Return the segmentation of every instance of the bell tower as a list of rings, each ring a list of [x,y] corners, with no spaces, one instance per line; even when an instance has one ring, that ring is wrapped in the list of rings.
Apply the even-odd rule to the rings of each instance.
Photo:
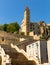
[[[24,12],[24,18],[26,21],[25,20],[26,23],[30,22],[30,11],[28,7],[27,6]]]
[[[24,12],[24,16],[21,27],[22,29],[22,33],[23,31],[25,35],[28,35],[29,34],[30,22],[30,11],[28,7],[27,6]]]

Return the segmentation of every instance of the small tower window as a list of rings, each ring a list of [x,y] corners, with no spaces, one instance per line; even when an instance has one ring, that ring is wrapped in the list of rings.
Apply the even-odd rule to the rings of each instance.
[[[2,37],[2,41],[4,41],[4,37]]]

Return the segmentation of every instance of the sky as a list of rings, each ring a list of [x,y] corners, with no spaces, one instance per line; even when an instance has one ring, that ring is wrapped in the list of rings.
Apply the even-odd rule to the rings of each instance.
[[[16,22],[16,21],[21,25],[24,14],[24,9],[25,11],[26,6],[28,6],[30,10],[30,21],[33,22],[45,21],[47,24],[50,23],[50,0],[0,0],[0,24],[3,24],[12,22]]]

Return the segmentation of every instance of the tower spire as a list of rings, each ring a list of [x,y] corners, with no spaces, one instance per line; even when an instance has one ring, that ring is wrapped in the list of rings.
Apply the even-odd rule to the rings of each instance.
[[[28,6],[27,5],[25,11],[30,11]]]
[[[25,35],[29,34],[29,30],[30,26],[29,28],[30,22],[30,11],[28,7],[29,6],[27,6],[24,12],[24,17],[22,21],[22,26],[21,24],[22,33],[23,31]]]
[[[28,12],[29,8],[27,5],[25,11],[27,10]]]

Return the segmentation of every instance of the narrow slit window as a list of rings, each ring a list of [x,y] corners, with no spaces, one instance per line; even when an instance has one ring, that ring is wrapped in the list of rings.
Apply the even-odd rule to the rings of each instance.
[[[2,37],[2,41],[4,41],[4,37]]]

